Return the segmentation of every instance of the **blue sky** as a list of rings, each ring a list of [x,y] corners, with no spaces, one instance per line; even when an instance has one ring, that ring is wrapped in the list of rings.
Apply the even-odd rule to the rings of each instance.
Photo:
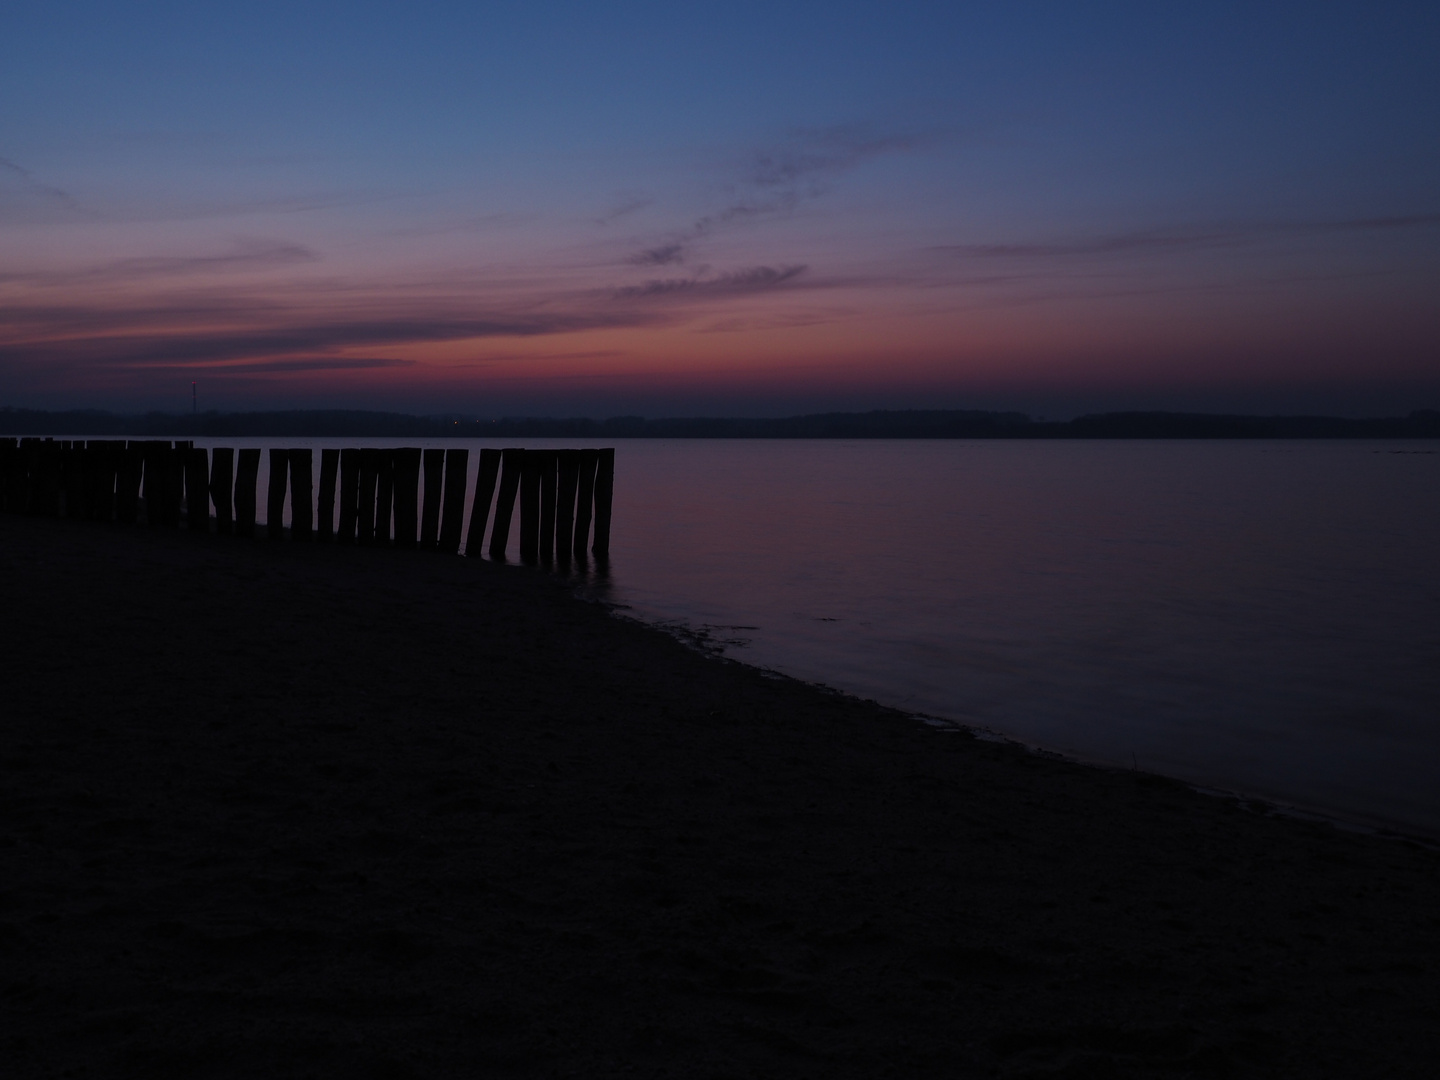
[[[195,379],[213,407],[364,406],[499,413],[744,413],[940,404],[1063,413],[1099,408],[1171,407],[1390,412],[1440,403],[1440,80],[1436,5],[1280,4],[736,4],[712,11],[667,4],[482,6],[442,4],[19,4],[8,7],[0,40],[0,404],[181,408]]]

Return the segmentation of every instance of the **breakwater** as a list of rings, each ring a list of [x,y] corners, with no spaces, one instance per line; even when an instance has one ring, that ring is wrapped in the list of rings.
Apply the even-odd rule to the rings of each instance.
[[[309,448],[270,448],[264,536],[268,539],[432,550],[469,555],[504,559],[512,530],[517,531],[520,561],[547,566],[608,555],[614,472],[614,448],[565,450],[481,449],[468,521],[466,511],[469,449],[368,448],[320,449],[317,484],[315,451]],[[257,506],[260,448],[201,448],[188,441],[0,439],[0,508],[9,512],[114,522],[257,537]]]

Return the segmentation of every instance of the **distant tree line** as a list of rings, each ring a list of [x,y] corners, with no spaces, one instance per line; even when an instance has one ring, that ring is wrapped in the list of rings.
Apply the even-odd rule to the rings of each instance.
[[[318,437],[621,438],[1135,438],[1440,438],[1440,410],[1417,410],[1404,417],[1357,419],[1316,416],[1254,416],[1167,412],[1122,412],[1087,415],[1068,421],[1036,421],[1021,413],[962,410],[908,410],[813,414],[782,418],[649,418],[626,416],[604,419],[510,418],[486,420],[465,416],[420,416],[374,411],[328,410],[182,414],[159,413],[123,414],[97,410],[46,411],[0,407],[0,434],[25,436],[282,437]]]

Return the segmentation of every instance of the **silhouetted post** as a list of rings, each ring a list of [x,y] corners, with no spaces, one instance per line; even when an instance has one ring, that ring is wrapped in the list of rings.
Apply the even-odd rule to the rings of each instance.
[[[397,548],[415,549],[417,541],[417,518],[420,470],[422,461],[422,452],[420,448],[400,448],[393,451],[394,469],[394,511],[395,543]]]
[[[504,560],[516,494],[519,487],[525,453],[523,449],[506,448],[502,452],[502,468],[498,494],[495,506],[495,519],[491,534],[489,553],[492,559]]]
[[[84,449],[82,441],[71,444],[63,444],[61,452],[62,486],[64,497],[64,517],[82,520],[85,516],[85,494]]]
[[[554,563],[555,541],[558,454],[554,451],[543,451],[540,463],[539,558],[542,565],[548,566]]]
[[[597,451],[588,449],[579,451],[579,462],[576,517],[573,551],[574,556],[583,562],[587,555],[586,548],[590,530],[597,467],[599,456]]]
[[[36,490],[32,500],[32,510],[42,516],[58,516],[60,512],[60,502],[63,454],[62,447],[52,439],[45,439],[40,443],[39,452]]]
[[[163,522],[165,500],[164,487],[166,482],[164,456],[168,451],[168,445],[153,440],[145,443],[143,479],[143,498],[147,524],[151,527],[159,527]]]
[[[556,554],[558,565],[568,567],[571,563],[574,538],[576,493],[578,484],[579,462],[579,452],[574,450],[563,450],[558,453],[557,471]]]
[[[86,499],[86,516],[92,520],[107,521],[112,520],[114,509],[114,492],[116,468],[115,445],[112,441],[90,440],[85,449]]]
[[[127,524],[134,524],[138,518],[139,495],[145,457],[145,444],[137,441],[124,442],[116,488],[116,521]]]
[[[309,542],[312,538],[313,498],[313,451],[309,448],[295,448],[288,453],[291,478],[291,500],[292,518],[291,537],[293,541]]]
[[[321,542],[329,542],[333,537],[335,525],[335,501],[337,474],[340,452],[338,448],[322,448],[317,510],[317,539]]]
[[[11,491],[12,493],[19,451],[18,439],[11,437],[2,437],[0,441],[0,510],[13,512]]]
[[[252,538],[255,530],[258,476],[261,453],[260,448],[241,448],[238,453],[234,494],[235,530],[237,536]]]
[[[185,501],[189,454],[193,447],[193,441],[175,441],[173,452],[169,455],[171,486],[169,492],[171,500],[168,508],[167,524],[173,528],[179,528],[183,511],[188,519],[188,510]]]
[[[526,451],[523,457],[520,487],[520,522],[519,551],[521,562],[531,566],[537,561],[539,528],[540,465],[541,451]]]
[[[615,448],[602,448],[599,452],[594,498],[595,507],[593,553],[599,560],[608,556],[612,509]]]
[[[100,520],[100,496],[101,480],[108,443],[101,440],[90,440],[83,444],[81,455],[84,490],[82,498],[82,508],[84,517],[90,520]]]
[[[427,550],[434,549],[437,540],[442,498],[445,451],[441,449],[425,449],[423,456],[424,478],[423,505],[421,519],[420,546]]]
[[[339,544],[355,544],[357,530],[359,481],[362,459],[360,449],[347,448],[340,451],[340,472],[339,519],[337,537]]]
[[[27,514],[34,512],[34,504],[37,485],[37,473],[39,457],[39,439],[20,439],[17,449],[17,462],[14,474],[14,486],[12,490],[12,507],[16,512]]]
[[[444,553],[453,554],[458,551],[462,533],[468,462],[468,449],[451,449],[446,452],[444,501],[437,549]]]
[[[289,455],[288,450],[273,448],[269,451],[270,472],[269,477],[267,511],[267,532],[269,540],[280,540],[283,536],[283,515],[288,473]]]
[[[389,449],[379,450],[375,523],[375,543],[381,546],[389,546],[392,534],[391,530],[394,476],[393,451]]]
[[[209,532],[209,463],[206,451],[202,448],[192,448],[186,452],[186,471],[187,525],[190,532]]]
[[[490,504],[494,495],[502,452],[494,448],[485,448],[480,451],[477,476],[466,543],[466,557],[480,557],[483,552],[484,531],[489,517]]]
[[[211,450],[211,465],[209,485],[210,498],[215,510],[217,533],[226,534],[232,533],[234,452],[233,448],[217,448]]]
[[[166,528],[178,528],[183,494],[185,452],[189,449],[189,444],[182,442],[171,443],[162,441],[158,445],[158,488],[160,503],[159,525]]]
[[[366,447],[360,449],[360,464],[357,511],[357,525],[358,541],[360,545],[367,546],[373,543],[375,534],[375,498],[382,453],[379,449]]]

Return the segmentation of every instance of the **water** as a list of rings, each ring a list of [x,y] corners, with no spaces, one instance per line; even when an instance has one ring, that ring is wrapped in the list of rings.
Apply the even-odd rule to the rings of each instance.
[[[636,440],[619,442],[610,578],[604,594],[640,617],[709,632],[730,656],[925,714],[952,719],[1081,758],[1156,771],[1206,786],[1251,793],[1349,818],[1440,834],[1440,454],[1433,442],[783,441]],[[291,445],[356,445],[358,440],[286,440]]]

